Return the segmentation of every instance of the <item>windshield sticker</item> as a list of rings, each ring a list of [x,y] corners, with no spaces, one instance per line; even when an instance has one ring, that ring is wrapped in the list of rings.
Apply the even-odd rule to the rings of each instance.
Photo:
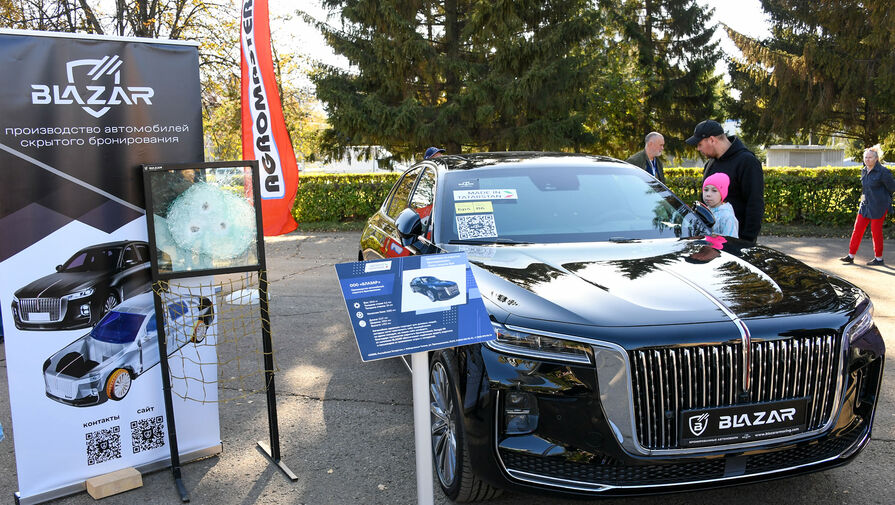
[[[463,240],[483,238],[492,238],[498,236],[495,220],[493,214],[480,214],[478,215],[470,215],[456,216],[456,221],[459,239]]]
[[[454,201],[485,200],[517,200],[517,193],[515,189],[480,189],[478,190],[453,190]]]
[[[493,207],[491,201],[478,201],[476,202],[455,203],[455,213],[458,214],[487,213],[493,213]]]
[[[477,180],[465,180],[467,181],[463,181],[458,184],[458,187],[465,188],[473,187],[477,184]]]

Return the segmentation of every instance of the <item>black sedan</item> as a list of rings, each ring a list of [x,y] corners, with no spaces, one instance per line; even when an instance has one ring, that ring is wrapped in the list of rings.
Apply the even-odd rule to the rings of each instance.
[[[447,300],[456,297],[460,292],[457,283],[452,281],[442,280],[432,276],[420,276],[412,279],[409,285],[412,291],[427,296],[432,301],[436,301]]]
[[[700,206],[688,207],[657,180],[637,168],[610,158],[544,153],[488,153],[428,159],[405,172],[361,235],[360,259],[465,251],[498,337],[494,341],[435,352],[430,355],[431,429],[436,471],[443,491],[454,501],[473,501],[495,496],[501,488],[592,496],[655,493],[729,485],[822,470],[850,462],[869,441],[883,370],[884,342],[873,320],[873,304],[860,289],[770,248],[711,233],[712,218]]]
[[[56,266],[56,272],[37,279],[16,291],[12,303],[12,310],[16,328],[24,330],[67,330],[93,326],[111,309],[123,300],[147,291],[151,286],[150,262],[148,244],[143,241],[118,241],[90,246],[75,252],[64,264]]]

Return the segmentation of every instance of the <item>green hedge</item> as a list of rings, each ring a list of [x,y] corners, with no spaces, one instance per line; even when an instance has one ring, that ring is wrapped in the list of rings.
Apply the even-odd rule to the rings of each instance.
[[[298,189],[293,210],[293,215],[297,222],[339,221],[364,220],[376,212],[401,173],[386,173],[384,174],[336,174],[304,175],[300,176]]]
[[[837,226],[850,226],[854,221],[861,194],[860,167],[826,167],[812,168],[790,167],[764,168],[765,190],[765,222],[780,224],[803,224]],[[699,198],[701,191],[702,172],[701,168],[666,168],[665,172],[667,185],[688,204]]]
[[[838,226],[850,226],[854,221],[861,193],[860,167],[837,167],[805,168],[776,167],[764,169],[765,181],[765,222],[781,224],[804,224]],[[301,176],[293,213],[299,223],[326,221],[346,221],[366,219],[377,210],[400,174],[388,173],[384,174],[329,174]],[[667,185],[686,202],[690,203],[701,197],[702,168],[665,168]]]

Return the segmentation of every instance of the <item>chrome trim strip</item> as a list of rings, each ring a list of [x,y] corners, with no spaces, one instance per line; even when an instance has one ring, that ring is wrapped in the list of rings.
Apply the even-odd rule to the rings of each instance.
[[[745,322],[741,319],[720,300],[697,284],[685,277],[670,269],[664,268],[660,265],[656,267],[663,272],[671,275],[692,288],[701,294],[719,308],[737,327],[741,336],[744,354],[743,391],[747,392],[751,390],[750,378],[748,373],[749,365],[751,361],[751,335]]]
[[[593,483],[543,476],[517,470],[512,470],[505,467],[502,460],[500,462],[503,469],[509,475],[514,478],[525,482],[579,491],[602,492],[615,489],[635,489],[684,486],[704,484],[748,478],[752,478],[800,469],[829,462],[840,458],[843,453],[825,459],[805,464],[765,472],[714,479],[699,480],[671,483],[635,485],[623,486]]]

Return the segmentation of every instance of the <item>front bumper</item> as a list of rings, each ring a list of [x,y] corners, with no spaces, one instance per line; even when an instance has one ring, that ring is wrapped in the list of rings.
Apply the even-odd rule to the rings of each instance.
[[[706,447],[698,450],[660,451],[644,454],[631,450],[632,445],[618,425],[618,419],[610,419],[600,398],[600,380],[595,366],[576,365],[538,361],[502,353],[483,346],[466,346],[459,361],[466,367],[466,383],[460,386],[467,396],[464,420],[473,470],[483,478],[500,487],[584,495],[616,495],[649,494],[717,487],[778,478],[826,469],[849,463],[869,441],[883,370],[884,347],[878,331],[874,329],[847,349],[836,409],[821,429],[794,437],[764,440],[747,444]],[[537,397],[538,420],[536,429],[529,434],[507,435],[505,415],[506,395],[511,391],[524,391]]]

